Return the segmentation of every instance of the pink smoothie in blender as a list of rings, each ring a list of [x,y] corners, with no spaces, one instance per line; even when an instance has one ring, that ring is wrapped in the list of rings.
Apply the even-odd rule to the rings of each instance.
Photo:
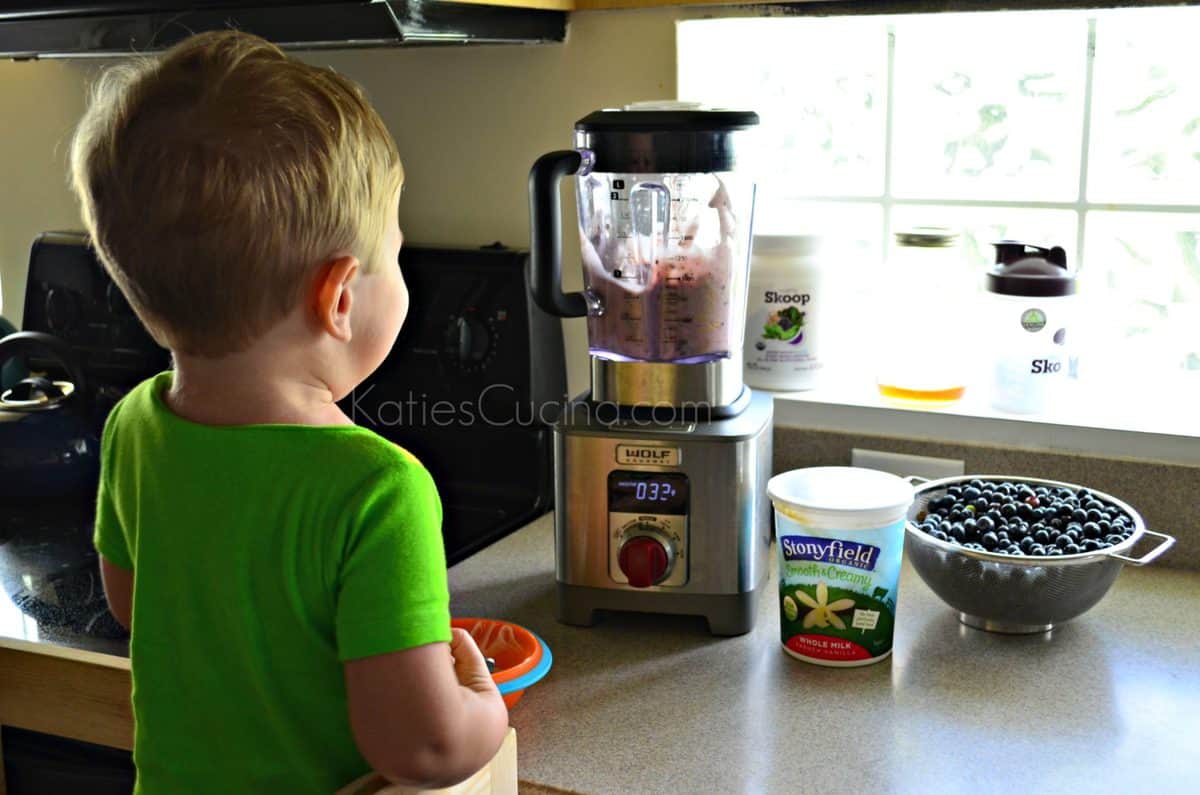
[[[578,179],[581,206],[592,210],[581,214],[581,242],[585,284],[589,307],[587,322],[590,354],[616,361],[697,363],[726,357],[742,343],[750,217],[753,205],[753,187],[739,184],[732,174],[629,175],[594,173]]]

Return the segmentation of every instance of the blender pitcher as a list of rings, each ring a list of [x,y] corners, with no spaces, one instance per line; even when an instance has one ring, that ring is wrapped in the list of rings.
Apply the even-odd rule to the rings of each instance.
[[[593,400],[615,397],[604,385],[628,379],[625,364],[640,365],[640,377],[662,382],[661,366],[709,365],[727,373],[725,394],[694,395],[724,400],[741,392],[740,365],[755,188],[753,178],[739,168],[749,131],[759,122],[754,112],[703,109],[685,103],[640,103],[618,110],[598,110],[575,123],[575,149],[547,153],[534,164],[530,177],[532,293],[543,310],[565,317],[586,316],[589,352],[593,361]],[[585,290],[578,293],[562,293],[558,179],[574,174]],[[625,389],[618,400],[625,405],[631,397],[670,404],[687,395],[677,390]],[[705,380],[698,371],[685,373],[698,384]],[[737,365],[736,385],[729,363]],[[680,380],[677,372],[666,380]]]

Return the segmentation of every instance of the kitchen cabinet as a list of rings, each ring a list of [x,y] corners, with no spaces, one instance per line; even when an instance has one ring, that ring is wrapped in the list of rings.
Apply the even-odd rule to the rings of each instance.
[[[48,644],[0,637],[0,725],[126,750],[133,747],[133,721],[130,701],[130,672],[128,658]],[[3,758],[4,749],[0,746],[0,795],[6,794]]]
[[[133,748],[134,724],[130,699],[131,686],[129,658],[0,636],[0,725],[126,750]],[[459,785],[445,789],[422,790],[390,784],[373,773],[346,785],[338,795],[518,795],[516,734],[511,728],[498,753],[486,767]],[[7,794],[4,771],[4,749],[0,745],[0,795]]]

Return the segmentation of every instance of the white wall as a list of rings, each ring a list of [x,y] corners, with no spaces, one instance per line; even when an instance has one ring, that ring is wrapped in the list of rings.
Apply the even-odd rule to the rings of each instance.
[[[571,16],[568,41],[562,45],[362,50],[305,54],[305,60],[333,67],[363,84],[396,138],[408,176],[400,217],[408,240],[414,243],[480,245],[497,240],[519,248],[528,245],[527,175],[532,162],[543,152],[570,146],[573,122],[592,110],[637,100],[675,97],[675,20],[704,11],[660,10],[576,13]],[[78,213],[66,181],[66,150],[73,125],[83,110],[88,84],[101,64],[85,61],[4,63],[0,62],[0,266],[5,315],[19,324],[30,241],[39,230],[79,227]],[[572,391],[586,386],[582,319],[566,323]],[[569,222],[564,249],[569,285],[579,285],[577,242]],[[569,219],[573,204],[563,205]]]

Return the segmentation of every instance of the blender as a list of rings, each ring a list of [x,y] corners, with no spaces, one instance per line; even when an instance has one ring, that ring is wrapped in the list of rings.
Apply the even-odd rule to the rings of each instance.
[[[738,635],[752,630],[767,570],[771,529],[765,486],[770,474],[772,399],[743,385],[741,361],[756,184],[746,169],[746,149],[758,118],[754,112],[706,109],[681,103],[643,103],[591,113],[575,124],[575,148],[545,154],[530,173],[531,289],[536,303],[554,315],[586,318],[590,365],[590,390],[567,404],[554,429],[556,572],[559,621],[590,626],[601,609],[704,616],[713,635]],[[584,282],[583,292],[562,292],[559,180],[574,175]]]

